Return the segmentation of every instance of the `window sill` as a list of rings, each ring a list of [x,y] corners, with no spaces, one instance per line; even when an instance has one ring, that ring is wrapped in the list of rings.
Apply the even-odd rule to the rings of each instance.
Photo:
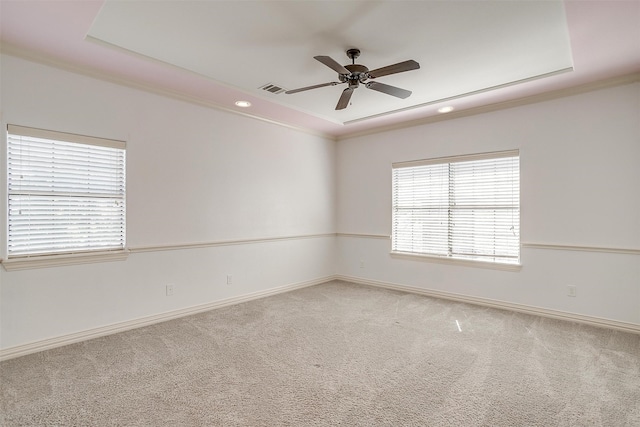
[[[399,258],[447,264],[452,265],[457,265],[481,268],[509,271],[520,271],[523,265],[519,264],[514,264],[493,262],[465,259],[452,258],[432,255],[431,255],[391,251],[390,255],[395,258]]]
[[[52,255],[38,255],[12,258],[1,261],[3,266],[6,271],[12,271],[73,265],[115,261],[123,261],[127,259],[129,252],[126,248],[125,250],[113,251],[92,252]]]

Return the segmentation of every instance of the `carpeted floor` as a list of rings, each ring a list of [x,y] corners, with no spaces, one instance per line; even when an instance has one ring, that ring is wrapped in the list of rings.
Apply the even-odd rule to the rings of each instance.
[[[0,366],[0,425],[5,426],[496,426],[640,426],[640,335],[625,333],[336,281],[2,362]]]

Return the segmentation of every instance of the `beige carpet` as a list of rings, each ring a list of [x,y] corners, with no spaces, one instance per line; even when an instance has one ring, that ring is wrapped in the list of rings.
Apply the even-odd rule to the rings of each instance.
[[[337,281],[3,362],[0,366],[1,394],[1,426],[473,426],[640,426],[640,336]]]

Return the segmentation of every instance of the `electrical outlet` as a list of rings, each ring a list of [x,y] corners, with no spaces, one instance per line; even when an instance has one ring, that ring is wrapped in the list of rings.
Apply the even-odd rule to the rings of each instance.
[[[365,267],[365,263],[364,260],[360,260],[359,266],[361,269]]]
[[[227,285],[229,285],[233,284],[233,276],[229,274],[228,274],[226,279]]]
[[[169,296],[173,295],[174,291],[174,285],[172,284],[167,284],[166,287],[166,295]]]
[[[577,295],[577,287],[574,285],[568,285],[568,296],[571,297],[576,297]]]

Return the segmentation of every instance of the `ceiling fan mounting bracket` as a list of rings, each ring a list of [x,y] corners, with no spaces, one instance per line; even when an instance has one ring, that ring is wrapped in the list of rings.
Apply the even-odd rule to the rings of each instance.
[[[351,59],[353,63],[355,63],[355,59],[360,56],[360,50],[356,48],[351,48],[346,51],[347,56]]]

